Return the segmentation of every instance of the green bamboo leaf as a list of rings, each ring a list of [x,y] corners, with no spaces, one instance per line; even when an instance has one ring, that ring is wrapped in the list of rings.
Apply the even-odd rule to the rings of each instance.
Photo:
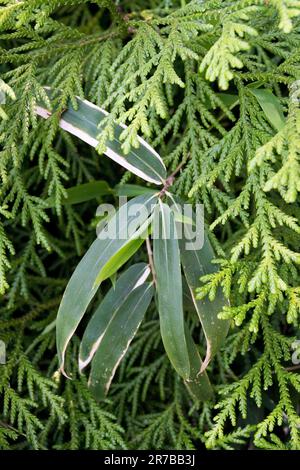
[[[124,302],[114,313],[110,318],[104,329],[101,330],[97,346],[97,351],[92,362],[91,371],[89,379],[89,386],[94,395],[98,400],[104,398],[108,391],[116,370],[122,359],[126,353],[131,342],[138,329],[152,298],[154,290],[152,283],[143,283],[134,289],[128,296]]]
[[[217,93],[217,95],[229,109],[231,109],[235,107],[239,103],[239,99],[238,95],[234,94],[224,93]]]
[[[184,380],[184,382],[189,391],[194,398],[200,401],[207,401],[213,399],[213,390],[209,379],[206,371],[200,372],[202,365],[202,361],[198,350],[196,346],[189,330],[185,323],[185,334],[186,342],[188,349],[190,364],[190,375],[188,379]]]
[[[221,99],[224,104],[227,108],[231,110],[232,109],[239,104],[239,98],[237,94],[231,94],[227,93],[223,92],[225,93],[216,93],[216,96]],[[213,104],[209,96],[206,96],[204,101],[206,108],[210,110],[213,108]]]
[[[116,273],[120,267],[124,265],[134,254],[140,247],[143,244],[144,240],[143,238],[136,238],[131,240],[125,245],[113,256],[109,260],[103,267],[99,273],[95,281],[95,285],[99,284]]]
[[[201,276],[214,272],[218,269],[216,265],[212,263],[214,256],[214,252],[206,233],[204,233],[204,242],[202,248],[197,248],[193,240],[192,228],[190,224],[186,224],[182,233],[182,237],[179,241],[181,260],[186,280],[187,280],[197,313],[201,322],[206,339],[207,345],[206,356],[201,367],[202,372],[206,369],[212,358],[219,350],[227,335],[229,327],[229,321],[219,320],[218,315],[222,310],[224,305],[228,305],[228,301],[224,296],[221,288],[219,288],[213,301],[196,299],[195,289],[199,286]],[[195,247],[193,250],[193,244]]]
[[[108,278],[114,275],[120,267],[124,265],[134,254],[140,247],[144,242],[151,232],[152,228],[151,223],[153,218],[153,214],[150,214],[150,216],[134,233],[128,243],[121,248],[117,253],[114,254],[102,268],[99,273],[95,281],[95,285],[99,284]]]
[[[128,243],[122,247],[119,251],[112,256],[102,268],[99,273],[95,281],[95,285],[99,284],[108,278],[114,275],[120,267],[124,265],[134,254],[138,250],[145,240],[151,231],[152,227],[151,226],[152,219],[154,214],[150,213],[150,217],[143,222],[137,230],[135,228],[135,231]]]
[[[110,276],[110,280],[113,287],[115,287],[117,277],[117,273],[116,272]]]
[[[99,286],[95,282],[96,278],[103,267],[109,260],[113,256],[129,242],[134,237],[134,230],[138,230],[140,225],[144,223],[152,209],[153,204],[157,201],[157,197],[152,194],[148,194],[133,199],[121,207],[117,213],[108,221],[107,225],[98,236],[78,265],[69,281],[65,291],[58,311],[56,327],[57,347],[59,361],[62,372],[64,373],[64,364],[65,352],[68,344],[83,316],[90,302],[94,296]],[[112,238],[99,238],[105,229],[115,236]],[[136,209],[141,206],[144,210],[137,216]],[[128,230],[129,225],[133,235],[129,239]],[[132,209],[135,209],[132,214]]]
[[[88,201],[99,197],[105,195],[114,194],[114,190],[110,188],[106,181],[98,180],[100,181],[93,181],[75,186],[70,188],[66,189],[67,196],[62,200],[62,204],[67,205],[73,205]],[[48,207],[55,206],[55,200],[53,197],[49,197],[46,201]]]
[[[264,89],[258,89],[248,88],[251,92],[256,98],[271,125],[278,131],[279,131],[284,127],[285,123],[285,118],[283,113],[281,104],[279,100],[270,90]]]
[[[198,317],[198,315],[196,313],[194,302],[191,294],[190,289],[184,276],[182,276],[182,280],[183,300],[183,305],[184,311],[197,315],[197,319]]]
[[[182,298],[182,284],[180,262],[180,257],[174,217],[169,207],[165,204],[160,202],[154,213],[154,225],[153,232],[155,233],[153,247],[154,263],[157,281],[157,291],[161,333],[164,346],[168,356],[173,366],[180,376],[187,380],[190,376],[190,370],[189,355],[185,337]]]
[[[116,195],[119,196],[135,197],[143,194],[152,192],[154,193],[157,191],[143,186],[132,184],[120,184],[115,186]]]
[[[79,369],[81,370],[89,364],[93,357],[107,328],[127,299],[134,289],[145,282],[150,273],[150,269],[148,265],[144,263],[139,263],[132,266],[123,273],[121,275],[115,283],[115,284],[108,292],[93,315],[86,328],[81,342],[79,354]]]
[[[107,142],[107,147],[104,153],[110,158],[133,173],[147,181],[159,185],[163,184],[166,177],[166,168],[158,153],[146,142],[141,138],[139,138],[140,147],[137,149],[133,149],[125,156],[121,146],[120,136],[126,126],[117,124],[116,123],[114,139]],[[67,109],[60,118],[60,127],[71,134],[76,136],[96,149],[98,145],[99,126],[103,120],[107,117],[108,113],[104,110],[84,99],[76,98],[77,106],[76,111],[70,102]],[[40,116],[46,119],[52,114],[41,102],[36,108],[36,113]],[[53,93],[50,88],[46,88],[46,92],[50,98]]]

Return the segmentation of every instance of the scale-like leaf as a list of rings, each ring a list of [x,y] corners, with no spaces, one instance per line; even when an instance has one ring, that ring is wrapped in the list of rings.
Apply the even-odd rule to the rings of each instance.
[[[102,268],[109,260],[113,256],[134,237],[134,229],[138,230],[141,224],[146,221],[157,199],[153,194],[148,194],[133,199],[121,207],[114,217],[110,219],[107,225],[108,232],[114,233],[114,237],[102,239],[98,237],[91,246],[76,268],[66,288],[58,311],[56,327],[57,329],[57,347],[60,366],[64,373],[64,359],[67,346],[69,342],[99,286],[95,281]],[[132,212],[134,205],[137,209],[141,206],[144,210],[138,216],[135,210]],[[128,235],[128,229],[129,225],[133,234],[129,239]]]
[[[154,216],[154,236],[153,251],[157,285],[158,306],[160,318],[160,326],[163,343],[168,356],[173,366],[180,376],[187,380],[190,376],[190,366],[189,355],[185,337],[182,298],[182,284],[180,262],[180,256],[178,242],[176,238],[176,230],[174,216],[169,207],[165,204],[160,202],[155,211]]]
[[[152,283],[143,283],[133,290],[119,308],[115,310],[109,321],[101,331],[98,331],[100,337],[97,346],[97,351],[93,359],[89,381],[89,385],[93,393],[97,399],[101,399],[105,397],[107,393],[116,370],[122,359],[126,353],[131,342],[135,334],[138,329],[152,298],[154,290]]]
[[[218,319],[218,315],[222,310],[224,305],[228,305],[228,301],[224,296],[221,288],[219,288],[213,301],[196,299],[195,289],[199,286],[201,276],[214,272],[218,269],[216,265],[212,263],[214,256],[214,252],[206,233],[204,233],[204,242],[202,248],[198,248],[193,241],[192,226],[186,223],[182,232],[182,237],[179,242],[181,256],[181,260],[187,282],[189,286],[196,310],[202,325],[206,339],[207,345],[206,356],[201,367],[201,371],[205,370],[212,358],[221,347],[228,332],[229,326],[229,321],[222,320]]]
[[[89,364],[93,357],[107,328],[113,320],[118,311],[122,307],[133,290],[146,281],[147,277],[149,276],[150,270],[149,266],[144,263],[139,263],[132,266],[123,273],[121,275],[112,288],[108,292],[93,315],[86,328],[81,342],[79,354],[79,369],[81,370]]]
[[[146,142],[141,138],[138,139],[140,144],[139,148],[133,149],[125,156],[121,147],[122,143],[119,137],[127,126],[116,124],[115,129],[114,139],[107,142],[105,154],[110,158],[143,179],[150,182],[158,185],[163,184],[166,177],[166,169],[164,164],[157,152]],[[70,133],[76,136],[96,149],[98,144],[99,126],[108,113],[104,110],[86,100],[83,100],[77,97],[77,109],[75,110],[70,103],[60,119],[60,127]],[[41,103],[36,108],[36,113],[40,116],[47,119],[52,113]],[[46,88],[47,94],[51,97],[51,89]]]
[[[249,89],[256,98],[271,125],[278,131],[282,129],[285,124],[285,120],[281,104],[279,100],[270,90],[257,88],[258,89],[254,89],[249,87]]]
[[[105,195],[114,194],[114,191],[109,186],[106,181],[98,180],[100,181],[93,181],[75,186],[70,188],[66,189],[67,196],[62,200],[62,205],[73,205],[88,201],[92,199],[98,198],[100,196]],[[49,207],[55,206],[55,197],[50,197],[45,201]]]

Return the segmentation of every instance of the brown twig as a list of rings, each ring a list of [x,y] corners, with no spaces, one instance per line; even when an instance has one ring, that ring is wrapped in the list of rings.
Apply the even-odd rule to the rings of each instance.
[[[300,369],[300,364],[298,365],[287,367],[284,369],[288,371],[293,371],[298,370]]]
[[[175,180],[175,177],[176,175],[181,169],[186,162],[187,161],[182,161],[184,162],[181,162],[171,175],[170,175],[166,178],[164,186],[161,191],[160,190],[159,197],[160,197],[164,196],[169,187],[172,186]]]

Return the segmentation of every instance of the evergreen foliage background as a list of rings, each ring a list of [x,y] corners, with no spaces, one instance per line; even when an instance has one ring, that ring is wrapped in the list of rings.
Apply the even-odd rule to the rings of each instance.
[[[124,1],[30,0],[24,1],[0,0],[0,90],[6,95],[6,103],[0,109],[0,286],[1,300],[0,337],[7,345],[7,365],[0,365],[0,448],[5,449],[104,449],[137,448],[151,449],[234,448],[300,449],[300,370],[291,361],[294,341],[299,335],[300,289],[299,285],[300,97],[300,1],[281,0],[193,1],[128,0]],[[232,303],[220,315],[233,321],[226,345],[209,367],[216,394],[214,402],[194,404],[163,352],[156,309],[154,303],[117,374],[107,400],[99,404],[91,397],[84,376],[78,376],[76,358],[78,343],[74,340],[68,354],[68,369],[73,371],[74,380],[68,381],[58,373],[53,322],[66,284],[79,260],[95,237],[96,209],[101,199],[72,206],[63,203],[66,188],[88,181],[104,179],[113,187],[120,182],[142,183],[101,155],[106,139],[112,135],[114,119],[129,126],[123,134],[124,152],[137,145],[137,135],[143,135],[159,152],[171,173],[181,161],[185,164],[175,184],[177,194],[205,205],[207,223],[221,269],[199,282],[199,296],[212,298],[220,284]],[[76,94],[110,111],[101,135],[98,153],[58,128],[60,115]],[[278,130],[270,123],[251,88],[267,88],[280,99],[286,123]],[[53,116],[45,122],[36,116],[33,108],[40,99],[48,100],[42,88],[46,85],[62,90]],[[204,353],[205,341],[200,330],[194,327],[194,336]]]

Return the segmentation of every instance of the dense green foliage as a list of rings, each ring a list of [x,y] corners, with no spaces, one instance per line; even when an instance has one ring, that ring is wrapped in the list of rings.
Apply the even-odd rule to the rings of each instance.
[[[24,1],[0,0],[0,88],[7,100],[0,108],[0,286],[1,302],[0,337],[7,345],[7,365],[0,365],[0,447],[24,449],[209,448],[241,448],[300,449],[300,369],[292,363],[293,344],[298,334],[300,302],[299,256],[300,126],[300,1],[286,0],[128,1],[30,0]],[[173,187],[179,196],[205,204],[207,229],[215,249],[220,270],[199,280],[198,298],[213,299],[220,285],[231,302],[219,315],[232,322],[226,345],[208,367],[216,395],[211,402],[194,403],[169,363],[162,346],[157,311],[154,301],[119,370],[107,399],[97,404],[77,370],[78,341],[74,338],[65,360],[74,380],[67,380],[59,373],[53,324],[63,291],[76,265],[95,237],[96,209],[100,201],[114,202],[113,194],[78,204],[65,204],[66,189],[93,180],[106,180],[111,187],[121,183],[142,183],[137,177],[123,171],[102,154],[107,140],[113,136],[115,119],[128,125],[122,134],[124,153],[137,145],[140,134],[158,150],[170,173],[183,161],[184,165]],[[98,152],[58,128],[60,115],[77,94],[111,112],[100,129]],[[282,110],[269,114],[260,98],[259,89],[269,89],[278,99]],[[186,313],[197,344],[205,356],[205,342],[192,314]],[[35,105],[42,100],[56,111],[45,121],[36,116]],[[61,90],[51,104],[44,90],[46,85]],[[147,261],[147,253],[141,252],[134,261]],[[96,300],[111,286],[108,280]]]

